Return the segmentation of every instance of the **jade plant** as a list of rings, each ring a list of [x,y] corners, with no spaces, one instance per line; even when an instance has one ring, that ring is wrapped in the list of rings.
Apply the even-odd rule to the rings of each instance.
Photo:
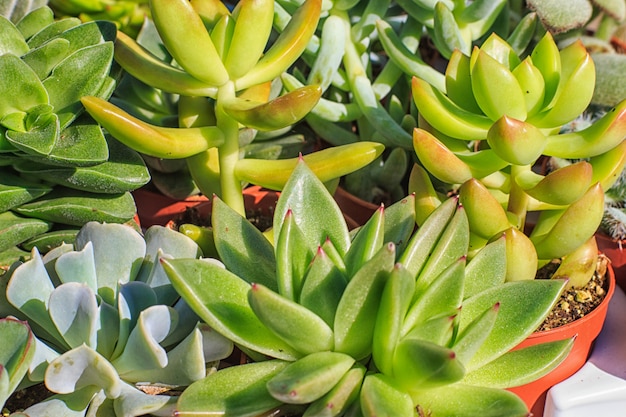
[[[334,199],[302,159],[279,196],[270,239],[216,196],[213,202],[213,221],[216,247],[222,264],[190,259],[162,259],[162,264],[174,287],[205,322],[232,341],[249,357],[250,363],[228,367],[190,385],[180,396],[174,413],[178,416],[213,415],[255,416],[259,415],[404,416],[424,415],[437,416],[520,416],[528,413],[525,403],[505,388],[533,381],[561,362],[571,347],[572,339],[516,350],[510,350],[532,333],[557,300],[565,284],[562,280],[535,280],[505,283],[505,238],[490,243],[468,263],[469,228],[465,211],[456,197],[444,201],[415,233],[414,199],[413,195],[387,208],[381,206],[367,223],[351,234]]]
[[[121,142],[146,155],[166,159],[185,159],[195,183],[204,195],[218,194],[230,206],[244,215],[242,188],[247,182],[274,189],[281,189],[298,159],[269,160],[241,157],[240,127],[258,130],[275,130],[297,123],[318,101],[321,93],[319,85],[309,85],[275,97],[270,96],[271,83],[293,63],[307,46],[317,26],[321,9],[321,0],[307,0],[288,17],[288,22],[274,37],[273,24],[275,13],[273,0],[254,1],[246,0],[238,2],[232,13],[221,1],[151,0],[149,4],[152,18],[165,47],[175,63],[170,59],[163,60],[151,53],[129,37],[119,33],[115,46],[115,60],[131,75],[146,84],[163,91],[180,95],[178,106],[178,127],[163,127],[144,122],[103,99],[89,97],[81,99],[90,114]],[[313,169],[326,181],[331,181],[370,162],[381,153],[382,145],[362,141],[345,147],[311,153],[306,156]]]
[[[74,18],[55,20],[51,8],[41,7],[30,12],[15,24],[6,18],[0,17],[2,36],[0,42],[3,53],[0,57],[0,94],[3,98],[0,109],[0,252],[10,251],[9,259],[27,255],[31,246],[38,245],[42,252],[62,241],[70,241],[81,225],[89,221],[125,222],[134,218],[135,206],[130,191],[144,185],[149,179],[147,170],[139,155],[106,135],[98,124],[88,116],[79,100],[83,95],[94,95],[105,98],[110,96],[115,86],[115,74],[112,69],[113,45],[116,29],[113,23],[103,21],[86,23]]]
[[[74,244],[64,244],[55,248],[42,257],[34,247],[31,259],[14,265],[3,277],[3,291],[0,295],[0,315],[16,317],[27,322],[34,332],[35,340],[30,342],[36,352],[19,387],[42,382],[53,395],[23,411],[31,417],[51,415],[88,415],[136,416],[151,413],[167,416],[176,400],[176,395],[150,395],[146,389],[153,385],[164,391],[178,389],[204,377],[214,362],[229,355],[233,344],[203,324],[173,289],[160,263],[161,259],[196,258],[201,254],[198,246],[182,234],[160,226],[152,226],[142,235],[129,225],[89,222],[80,229]],[[6,363],[10,372],[17,372],[19,363],[16,359]],[[10,378],[11,387],[20,382]],[[11,345],[4,342],[3,350]]]
[[[458,51],[453,52],[445,73],[445,89],[440,89],[417,77],[413,78],[413,96],[420,115],[420,123],[413,136],[414,149],[421,164],[414,169],[410,189],[418,193],[418,218],[423,218],[442,201],[441,192],[457,192],[468,215],[472,237],[472,249],[477,249],[503,233],[507,235],[509,279],[534,279],[538,267],[555,258],[565,258],[558,276],[569,276],[569,286],[584,286],[594,273],[597,251],[594,236],[602,218],[604,195],[624,166],[626,146],[626,101],[622,101],[595,122],[581,130],[561,132],[562,127],[578,117],[588,106],[594,90],[595,70],[594,62],[580,41],[559,50],[551,34],[547,32],[527,56],[519,56],[506,41],[494,34],[468,56]],[[582,160],[546,174],[540,171],[540,161],[547,157]]]

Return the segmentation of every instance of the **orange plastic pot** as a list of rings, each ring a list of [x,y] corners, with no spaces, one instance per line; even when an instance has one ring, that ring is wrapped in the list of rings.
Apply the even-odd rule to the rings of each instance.
[[[543,413],[547,391],[554,385],[568,378],[579,370],[586,362],[589,357],[594,342],[603,327],[610,301],[615,291],[615,274],[610,264],[607,270],[609,277],[609,288],[603,301],[590,313],[576,321],[552,330],[534,333],[518,346],[518,348],[575,337],[573,348],[564,361],[553,371],[541,378],[531,383],[521,386],[508,389],[519,396],[526,404],[534,417],[542,417]]]
[[[341,187],[338,187],[334,194],[334,198],[345,217],[349,227],[351,229],[361,226],[367,222],[379,207],[372,203],[366,201],[350,193]]]

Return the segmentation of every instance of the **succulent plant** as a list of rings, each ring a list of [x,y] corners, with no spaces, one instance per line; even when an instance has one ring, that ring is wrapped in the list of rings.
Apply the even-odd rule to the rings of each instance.
[[[562,127],[578,117],[588,106],[594,90],[595,69],[593,61],[581,42],[575,42],[559,51],[549,31],[525,58],[519,57],[508,43],[494,34],[467,56],[458,51],[453,54],[446,70],[446,88],[442,91],[416,76],[413,80],[413,96],[421,118],[418,129],[414,131],[414,149],[423,168],[417,166],[409,188],[417,193],[420,204],[418,218],[423,218],[442,200],[436,191],[458,192],[468,215],[474,250],[503,233],[507,234],[509,279],[533,279],[538,266],[555,258],[566,257],[558,276],[568,275],[572,286],[584,285],[593,273],[597,251],[593,236],[600,223],[604,207],[604,189],[608,189],[625,164],[626,100],[584,129],[560,133]],[[532,170],[544,156],[571,159],[587,159],[543,175]],[[527,217],[532,211],[538,214],[532,229],[528,229]],[[441,181],[434,187],[429,176]]]
[[[16,264],[2,277],[4,290],[0,296],[0,315],[17,317],[28,322],[36,336],[35,356],[21,385],[26,386],[42,381],[55,395],[23,411],[31,417],[49,415],[52,409],[56,415],[91,415],[96,412],[108,415],[133,416],[149,413],[167,414],[176,400],[175,396],[146,394],[139,388],[147,384],[168,388],[183,387],[204,377],[212,362],[228,356],[232,350],[232,344],[202,323],[173,289],[159,262],[165,258],[194,258],[200,255],[199,247],[191,240],[178,232],[159,226],[150,227],[143,236],[129,225],[89,222],[80,229],[74,245],[64,244],[41,256],[35,247],[30,260]]]
[[[623,21],[626,17],[626,2],[623,0],[604,0],[600,1],[580,0],[574,0],[573,2],[557,1],[546,2],[535,0],[528,0],[528,7],[537,13],[545,27],[554,34],[557,34],[583,28],[587,26],[594,18],[600,16],[600,26],[607,25],[615,26],[612,22],[618,22]]]
[[[135,204],[129,192],[145,184],[149,179],[147,169],[138,154],[106,136],[98,124],[86,115],[79,100],[84,95],[110,96],[116,83],[111,68],[113,56],[113,41],[117,30],[111,22],[82,23],[74,18],[55,20],[51,8],[43,7],[32,11],[15,24],[0,16],[3,54],[0,58],[0,94],[3,98],[0,108],[0,236],[0,252],[11,251],[18,244],[27,251],[34,245],[38,245],[41,251],[71,237],[81,225],[89,221],[124,222],[131,220],[135,213]],[[24,251],[16,253],[27,255]]]
[[[35,341],[33,333],[27,323],[11,318],[2,318],[0,321],[0,336],[3,342],[0,347],[0,407],[4,407],[5,402],[17,387],[27,372],[35,353]]]
[[[301,160],[281,193],[275,212],[272,238],[268,238],[216,196],[213,202],[213,221],[216,247],[223,265],[190,259],[162,259],[162,264],[174,287],[205,322],[233,341],[255,362],[226,368],[190,385],[179,398],[176,410],[178,417],[208,414],[247,416],[299,413],[303,415],[414,416],[417,408],[432,416],[527,415],[526,406],[518,397],[502,388],[525,383],[536,378],[560,362],[571,346],[571,339],[510,352],[537,327],[559,297],[565,282],[558,280],[539,280],[505,283],[505,238],[492,242],[468,262],[469,231],[466,214],[455,197],[443,202],[416,232],[413,196],[377,211],[367,223],[351,235],[340,210],[324,185]]]
[[[185,159],[196,185],[206,195],[219,194],[227,204],[244,214],[242,184],[251,183],[274,189],[281,189],[298,158],[281,160],[241,159],[239,139],[240,126],[260,130],[275,130],[296,123],[318,102],[321,88],[313,84],[270,99],[271,83],[297,59],[305,48],[316,28],[321,8],[321,0],[307,0],[288,18],[288,22],[277,37],[270,43],[274,13],[274,0],[240,1],[231,13],[221,1],[150,0],[151,15],[162,40],[177,66],[169,60],[162,60],[122,34],[116,39],[115,60],[130,74],[146,84],[166,92],[179,94],[178,115],[180,128],[166,128],[143,122],[102,99],[86,98],[82,100],[90,114],[111,132],[113,136],[132,148],[147,155],[167,159]],[[370,162],[381,153],[382,145],[364,142],[337,149],[306,155],[312,167],[326,181],[333,180]],[[186,25],[179,25],[182,18]]]
[[[14,23],[16,23],[20,20],[27,14],[32,11],[38,8],[46,6],[48,0],[26,0],[22,1],[8,0],[0,0],[0,14],[8,19]]]

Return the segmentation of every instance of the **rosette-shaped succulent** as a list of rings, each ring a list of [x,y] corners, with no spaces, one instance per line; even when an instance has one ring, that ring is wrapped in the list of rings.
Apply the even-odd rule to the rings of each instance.
[[[591,125],[579,131],[560,132],[562,126],[577,118],[587,107],[593,94],[595,75],[594,62],[582,44],[576,41],[560,51],[548,32],[526,58],[520,58],[509,44],[494,34],[467,56],[457,50],[453,53],[445,73],[445,92],[418,78],[413,78],[413,96],[420,115],[420,127],[414,131],[414,149],[426,172],[444,184],[439,191],[458,191],[469,219],[473,249],[480,248],[491,239],[505,233],[508,241],[509,280],[534,278],[538,265],[555,258],[569,257],[558,274],[570,277],[570,285],[583,285],[593,272],[597,253],[593,236],[600,223],[603,211],[604,189],[608,189],[624,166],[626,145],[626,101],[620,103]],[[427,175],[417,166],[410,186],[421,198],[418,218],[422,218],[441,201]],[[585,160],[556,170],[546,175],[532,171],[542,156]],[[531,210],[539,213],[531,232],[527,227],[527,215]]]
[[[36,335],[35,355],[21,386],[43,381],[53,396],[28,408],[25,413],[31,417],[53,415],[73,416],[90,415],[133,416],[151,413],[167,414],[177,399],[173,395],[149,395],[141,390],[144,385],[156,385],[162,389],[182,387],[203,378],[212,362],[228,356],[232,350],[232,343],[201,323],[172,287],[160,263],[165,258],[194,258],[200,255],[199,247],[192,240],[177,232],[160,226],[152,226],[143,236],[128,225],[91,222],[81,228],[74,245],[64,244],[41,256],[35,248],[30,260],[13,266],[3,277],[3,292],[0,296],[0,314],[26,320]]]
[[[3,34],[0,40],[0,97],[0,252],[8,251],[20,243],[26,250],[35,245],[43,249],[64,240],[70,241],[78,228],[88,221],[125,222],[132,219],[135,213],[135,204],[129,192],[145,184],[150,177],[139,155],[105,135],[99,125],[86,115],[79,99],[86,94],[105,98],[110,96],[116,83],[111,72],[116,26],[109,22],[82,23],[76,18],[54,20],[51,9],[43,7],[32,11],[15,24],[0,16],[0,30]],[[29,254],[23,251],[8,258]]]
[[[320,18],[321,0],[306,0],[287,16],[287,22],[278,35],[273,36],[274,0],[242,0],[231,11],[221,1],[149,0],[151,15],[170,58],[163,59],[150,52],[129,37],[119,33],[115,48],[115,60],[131,75],[149,86],[180,95],[178,106],[178,128],[162,127],[143,122],[105,100],[87,97],[82,100],[90,114],[115,137],[130,147],[146,155],[166,159],[186,159],[189,170],[200,191],[207,196],[218,194],[229,205],[244,215],[242,185],[250,183],[274,189],[281,189],[298,159],[272,160],[241,158],[240,127],[272,131],[292,125],[306,115],[319,99],[321,93],[319,85],[309,85],[277,96],[271,95],[271,83],[296,61],[307,46]],[[382,152],[382,145],[365,142],[347,145],[345,149],[323,150],[306,156],[312,167],[326,181],[336,179],[372,161]]]
[[[560,362],[571,346],[571,339],[510,352],[537,327],[559,296],[565,282],[557,280],[532,280],[505,284],[505,248],[503,238],[489,245],[467,262],[469,231],[466,214],[455,197],[444,202],[414,234],[415,222],[413,196],[386,208],[382,207],[352,236],[333,198],[304,162],[299,163],[280,196],[274,216],[273,242],[219,199],[214,198],[213,219],[215,243],[224,266],[200,260],[163,259],[162,264],[176,289],[202,319],[259,362],[225,368],[191,385],[182,393],[175,411],[177,416],[212,415],[274,415],[276,408],[308,416],[414,416],[416,408],[431,416],[519,416],[528,413],[523,401],[504,388],[532,381]]]

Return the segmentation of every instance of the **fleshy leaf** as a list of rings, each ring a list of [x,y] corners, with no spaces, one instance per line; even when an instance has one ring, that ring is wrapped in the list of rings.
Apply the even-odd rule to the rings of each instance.
[[[360,395],[360,403],[365,415],[376,416],[410,417],[414,415],[414,408],[411,399],[407,393],[397,387],[397,383],[390,378],[382,374],[367,375],[364,381]]]
[[[71,282],[59,286],[53,291],[50,297],[48,307],[50,317],[54,323],[59,332],[70,347],[74,348],[84,344],[92,349],[96,349],[96,344],[97,328],[99,324],[97,300],[93,289],[84,284],[76,282]]]

